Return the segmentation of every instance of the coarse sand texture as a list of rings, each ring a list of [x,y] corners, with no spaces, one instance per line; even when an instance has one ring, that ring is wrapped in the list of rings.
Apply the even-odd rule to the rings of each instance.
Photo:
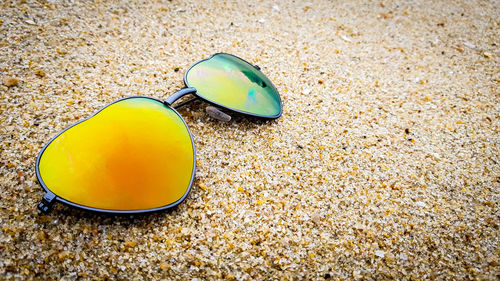
[[[153,1],[0,0],[0,280],[433,280],[500,280],[500,6],[498,1],[421,0],[401,1],[266,1]],[[69,126],[90,116],[110,102],[137,95],[163,100],[184,86],[184,76],[189,66],[216,53],[231,53],[259,67],[278,90],[283,107],[282,116],[271,121],[231,114],[231,122],[220,122],[206,113],[207,102],[196,101],[178,110],[191,132],[196,154],[196,173],[187,199],[175,208],[146,215],[122,216],[103,215],[59,204],[47,215],[38,215],[36,207],[45,192],[37,180],[35,165],[39,152],[50,139]],[[275,116],[276,111],[261,113]]]

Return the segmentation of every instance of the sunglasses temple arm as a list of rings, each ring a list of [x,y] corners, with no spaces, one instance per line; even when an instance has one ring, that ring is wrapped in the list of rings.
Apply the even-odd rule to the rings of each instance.
[[[196,93],[196,89],[192,87],[186,87],[188,88],[183,88],[176,92],[172,95],[167,98],[164,102],[166,104],[170,106],[177,100],[182,97],[189,94],[193,94]]]

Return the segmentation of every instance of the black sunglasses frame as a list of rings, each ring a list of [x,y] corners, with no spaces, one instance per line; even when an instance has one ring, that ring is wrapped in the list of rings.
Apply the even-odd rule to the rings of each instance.
[[[112,214],[139,214],[155,212],[175,207],[184,201],[188,195],[192,187],[195,176],[196,166],[196,150],[194,144],[193,137],[189,128],[186,122],[180,113],[176,109],[189,103],[195,100],[200,99],[208,103],[237,113],[262,119],[275,119],[281,116],[283,111],[281,99],[278,94],[280,106],[280,113],[274,116],[258,115],[230,108],[212,101],[197,94],[196,89],[188,85],[186,77],[188,73],[193,67],[202,62],[210,59],[217,55],[222,54],[232,56],[245,62],[259,71],[260,67],[253,65],[246,61],[234,55],[223,53],[216,53],[208,58],[199,61],[192,65],[186,72],[184,76],[184,81],[185,87],[179,90],[170,96],[164,101],[156,98],[143,96],[132,96],[119,99],[107,104],[89,117],[79,121],[66,128],[53,137],[41,150],[38,155],[36,163],[36,173],[38,181],[46,193],[44,195],[41,201],[37,206],[39,214],[44,214],[50,211],[55,202],[59,202],[67,205],[85,210],[94,212]],[[131,98],[148,98],[159,102],[170,108],[178,115],[185,125],[191,139],[193,154],[193,169],[189,185],[184,195],[176,201],[170,204],[160,207],[150,209],[134,210],[115,210],[95,208],[81,205],[59,197],[46,186],[41,176],[39,168],[40,159],[48,146],[59,136],[71,128],[90,119],[112,104]],[[190,94],[194,95],[195,97],[175,107],[172,104],[180,98]],[[270,84],[277,93],[279,93],[272,83]]]

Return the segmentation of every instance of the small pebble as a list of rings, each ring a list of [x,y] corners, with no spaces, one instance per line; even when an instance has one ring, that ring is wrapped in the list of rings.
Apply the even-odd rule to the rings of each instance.
[[[352,40],[350,38],[345,35],[341,35],[341,37],[344,41],[348,42],[352,42]]]
[[[425,202],[419,201],[415,203],[417,206],[422,207],[426,207],[427,205]]]
[[[476,47],[473,43],[469,42],[465,41],[467,42],[464,42],[464,46],[469,47],[467,48],[475,49]]]
[[[45,77],[46,75],[46,73],[40,69],[39,69],[35,71],[35,74],[39,77]]]
[[[5,78],[4,85],[8,87],[13,87],[18,86],[20,80],[17,78],[11,77],[6,79]]]
[[[375,253],[376,256],[384,258],[383,257],[385,256],[385,252],[380,250],[376,250]]]

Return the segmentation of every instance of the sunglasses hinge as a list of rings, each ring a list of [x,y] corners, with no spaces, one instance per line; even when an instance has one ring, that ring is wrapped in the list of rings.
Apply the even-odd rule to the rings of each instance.
[[[56,196],[55,194],[51,192],[47,192],[43,197],[41,201],[38,205],[38,213],[40,214],[44,214],[49,212],[56,200]]]
[[[196,93],[196,89],[192,87],[186,87],[188,88],[183,88],[176,92],[172,95],[167,98],[164,102],[165,105],[171,106],[175,101],[184,96],[189,94],[193,94]]]

